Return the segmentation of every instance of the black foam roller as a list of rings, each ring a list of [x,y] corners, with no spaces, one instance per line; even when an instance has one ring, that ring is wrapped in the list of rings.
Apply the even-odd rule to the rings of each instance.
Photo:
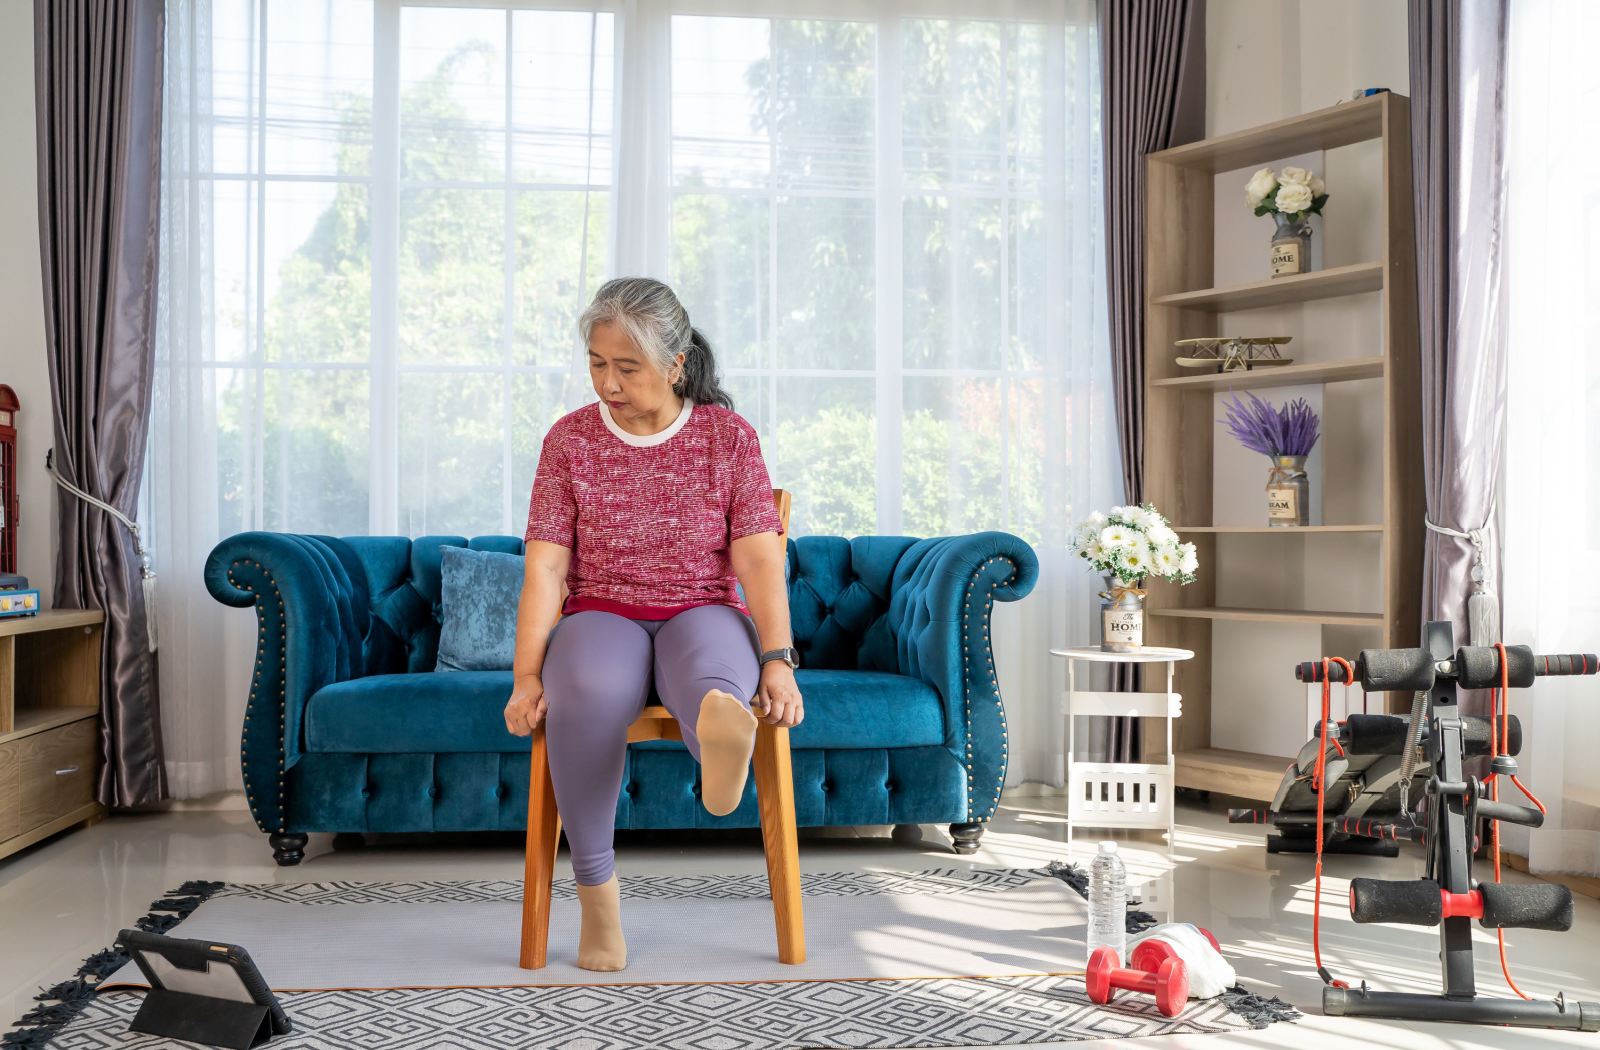
[[[1360,653],[1359,664],[1363,687],[1369,692],[1392,691],[1408,692],[1425,691],[1432,688],[1434,681],[1434,659],[1426,648],[1409,649],[1367,649]]]
[[[1491,733],[1490,720],[1482,716],[1461,716],[1464,749],[1467,756],[1485,756],[1491,754]],[[1514,756],[1519,754],[1522,746],[1522,730],[1518,716],[1508,716],[1507,733],[1508,740],[1503,743],[1503,752]]]
[[[1405,717],[1386,715],[1353,715],[1348,716],[1346,723],[1348,735],[1346,750],[1350,755],[1403,755],[1408,721]]]
[[[1350,902],[1352,919],[1358,923],[1398,923],[1436,927],[1442,919],[1442,901],[1438,884],[1431,880],[1393,881],[1357,878],[1350,883]]]
[[[1499,652],[1495,647],[1462,647],[1457,651],[1456,662],[1459,687],[1467,689],[1481,689],[1498,688],[1501,683]],[[1512,688],[1526,688],[1532,686],[1535,676],[1534,656],[1530,647],[1524,645],[1506,646],[1508,685]]]
[[[1524,885],[1485,882],[1478,885],[1484,901],[1484,913],[1480,923],[1487,928],[1525,928],[1564,932],[1571,928],[1574,918],[1574,907],[1570,889],[1563,885],[1545,883]]]

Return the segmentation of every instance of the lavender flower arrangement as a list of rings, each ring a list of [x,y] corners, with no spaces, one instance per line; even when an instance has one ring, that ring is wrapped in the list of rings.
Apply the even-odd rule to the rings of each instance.
[[[1270,457],[1308,455],[1319,438],[1320,419],[1304,399],[1297,399],[1276,409],[1270,403],[1246,391],[1243,396],[1248,399],[1248,404],[1241,402],[1236,392],[1231,402],[1224,402],[1227,418],[1223,422],[1235,438],[1246,448]]]

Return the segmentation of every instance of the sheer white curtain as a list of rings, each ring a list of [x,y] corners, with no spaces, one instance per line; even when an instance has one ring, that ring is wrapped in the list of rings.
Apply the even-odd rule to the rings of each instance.
[[[998,613],[998,655],[1013,739],[1010,779],[1060,782],[1059,669],[1046,649],[1089,640],[1091,578],[1067,565],[1061,544],[1067,521],[1120,499],[1102,304],[1097,74],[1091,6],[1082,0],[896,4],[631,2],[575,11],[487,3],[413,4],[389,0],[169,0],[166,210],[151,515],[162,541],[165,717],[180,795],[231,786],[239,697],[221,695],[248,680],[250,627],[220,616],[198,579],[206,551],[221,537],[248,528],[327,533],[479,534],[517,531],[545,428],[591,398],[572,322],[598,283],[616,273],[668,279],[712,342],[740,410],[759,430],[775,483],[795,491],[795,533],[935,535],[997,529],[1018,533],[1038,550],[1045,574],[1033,596]]]
[[[1546,653],[1600,651],[1600,343],[1600,73],[1588,46],[1600,36],[1600,9],[1585,0],[1521,0],[1511,6],[1507,121],[1510,177],[1507,254],[1510,289],[1506,470],[1504,487],[1506,640]],[[1512,710],[1530,723],[1523,762],[1529,785],[1550,810],[1542,830],[1511,829],[1507,847],[1528,857],[1533,872],[1600,875],[1600,765],[1593,760],[1600,733],[1600,682],[1593,678],[1541,678],[1532,690],[1513,692]]]

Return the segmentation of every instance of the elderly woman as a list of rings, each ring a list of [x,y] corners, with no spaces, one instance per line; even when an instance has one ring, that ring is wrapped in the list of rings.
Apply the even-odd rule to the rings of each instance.
[[[719,385],[712,351],[668,286],[642,277],[605,283],[579,321],[597,401],[558,420],[544,438],[531,501],[514,665],[515,685],[504,715],[510,732],[525,736],[546,719],[551,777],[570,848],[582,914],[578,966],[599,971],[621,970],[626,962],[612,832],[630,725],[641,713],[651,684],[682,730],[685,745],[701,766],[701,801],[714,816],[731,813],[742,798],[759,716],[778,726],[794,726],[803,718],[788,616],[781,528],[757,437]]]

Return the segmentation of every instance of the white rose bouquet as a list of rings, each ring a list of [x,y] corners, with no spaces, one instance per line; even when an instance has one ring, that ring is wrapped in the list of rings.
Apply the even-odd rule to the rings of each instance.
[[[1194,583],[1198,560],[1194,543],[1178,543],[1178,536],[1151,503],[1138,506],[1113,507],[1109,515],[1096,512],[1071,532],[1068,550],[1087,560],[1099,574],[1113,576],[1126,584],[1151,575],[1180,584]]]
[[[1267,167],[1256,172],[1246,184],[1246,201],[1258,217],[1278,212],[1288,215],[1292,221],[1298,224],[1311,214],[1320,214],[1328,198],[1324,181],[1304,168],[1285,167],[1280,174]]]

